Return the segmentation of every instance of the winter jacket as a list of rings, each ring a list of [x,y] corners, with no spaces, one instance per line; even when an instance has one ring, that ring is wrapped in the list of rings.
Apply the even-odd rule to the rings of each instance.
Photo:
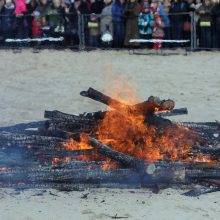
[[[116,1],[112,6],[112,21],[115,22],[120,23],[124,22],[124,11],[125,7],[124,3],[123,5],[118,1]]]
[[[125,40],[124,44],[125,46],[129,46],[130,45],[129,40],[131,39],[135,39],[139,38],[138,21],[138,16],[140,12],[140,6],[137,1],[135,2],[128,2],[125,8],[125,12],[124,13],[126,20],[126,27]]]
[[[165,26],[163,21],[162,21],[161,17],[157,15],[155,19],[155,24],[153,30],[152,37],[155,38],[163,38],[165,34],[164,30],[163,30]]]
[[[14,13],[15,7],[13,3],[10,7],[4,6],[1,12],[1,15],[3,15],[1,18],[1,28],[3,32],[12,31],[13,31],[13,27],[15,16],[14,18]]]
[[[187,2],[179,0],[178,2],[173,2],[171,5],[170,9],[170,13],[185,13],[183,12],[187,13],[189,9],[188,10],[188,6]],[[171,25],[172,26],[183,26],[184,21],[188,20],[187,19],[187,15],[181,14],[180,15],[174,14],[175,15],[170,15]]]
[[[215,26],[216,29],[220,30],[220,3],[216,5],[212,10],[212,14],[214,18],[214,22]]]
[[[26,13],[27,12],[26,1],[27,0],[15,0],[15,12],[14,10],[15,15],[22,14]]]
[[[164,23],[165,27],[170,27],[170,20],[167,12],[166,11],[166,6],[164,5],[162,6],[158,9],[158,12],[161,18]]]
[[[150,9],[148,13],[140,13],[138,19],[139,33],[143,35],[152,34],[152,31],[154,23],[154,16],[151,10]]]
[[[112,17],[112,4],[108,4],[110,5],[106,5],[103,9],[100,17],[101,18],[100,27],[101,34],[102,34],[106,31],[108,30],[112,35],[113,33]]]
[[[198,10],[199,14],[201,11],[205,11],[205,14],[200,14],[200,21],[199,23],[200,27],[211,27],[212,25],[213,20],[212,15],[212,11],[213,5],[211,5],[211,4],[207,6],[208,5],[203,4],[202,5]]]

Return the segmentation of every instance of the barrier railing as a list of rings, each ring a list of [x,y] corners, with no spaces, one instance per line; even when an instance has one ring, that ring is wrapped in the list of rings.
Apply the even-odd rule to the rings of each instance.
[[[188,47],[192,50],[197,49],[213,49],[220,48],[220,32],[213,23],[200,21],[196,20],[194,11],[189,13],[181,13],[160,15],[156,14],[150,18],[140,14],[136,19],[132,27],[126,17],[118,15],[102,15],[88,14],[78,15],[70,13],[60,14],[53,14],[41,16],[35,14],[25,15],[20,17],[12,16],[0,15],[0,48],[21,47],[34,47],[45,48],[50,47],[70,48],[72,47],[81,50],[93,48],[121,48],[128,47],[151,48],[157,49],[162,48]],[[57,23],[52,21],[51,16],[58,16]]]
[[[48,47],[58,47],[65,48],[69,47],[78,48],[82,48],[82,42],[81,37],[82,33],[81,24],[81,16],[76,15],[71,13],[67,13],[63,14],[54,13],[52,14],[47,14],[42,16],[34,14],[28,14],[21,16],[9,15],[11,16],[1,15],[0,13],[0,47],[6,48],[31,47],[47,48]],[[53,18],[56,17],[56,19]]]

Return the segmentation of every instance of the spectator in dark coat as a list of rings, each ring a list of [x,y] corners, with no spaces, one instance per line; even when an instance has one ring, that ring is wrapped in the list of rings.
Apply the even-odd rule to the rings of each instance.
[[[65,3],[65,7],[64,5],[65,11],[65,43],[68,45],[75,46],[79,44],[78,29],[78,16],[74,3],[71,3],[66,0]]]
[[[131,46],[131,44],[129,42],[130,39],[137,39],[139,38],[138,23],[138,17],[140,10],[140,6],[137,0],[128,0],[127,4],[126,5],[124,14],[125,16],[126,21],[125,38],[124,45],[127,46]]]
[[[14,31],[13,26],[15,17],[14,16],[14,11],[15,7],[12,1],[13,0],[6,0],[1,12],[2,17],[1,20],[1,27],[2,31],[3,39],[12,38],[14,37]]]
[[[26,0],[27,12],[27,16],[28,14],[27,19],[28,33],[28,37],[32,37],[32,25],[34,17],[32,15],[36,8],[37,8],[37,4],[36,0],[28,0],[28,3]]]
[[[212,5],[210,0],[204,0],[203,4],[202,5],[198,10],[200,15],[200,23],[199,21],[200,29],[200,37],[199,39],[200,43],[200,47],[205,48],[211,48],[212,46],[212,32],[213,24],[212,11],[213,5]]]
[[[175,0],[171,3],[170,12],[170,13],[175,13],[174,15],[171,14],[170,16],[171,26],[171,36],[173,40],[179,40],[183,39],[183,31],[184,21],[186,21],[187,17],[187,15],[182,15],[184,14],[177,15],[176,13],[186,13],[188,12],[188,3],[183,0]],[[176,44],[172,45],[175,47],[178,45]]]
[[[213,27],[214,31],[213,29],[214,33],[213,31],[215,37],[214,42],[214,44],[215,42],[214,47],[219,48],[220,48],[220,3],[217,3],[212,10],[213,19],[214,19],[213,23]]]
[[[119,48],[123,46],[124,39],[125,33],[125,27],[124,14],[125,4],[125,0],[117,0],[113,3],[112,8],[112,12],[113,30],[113,45],[115,48]]]

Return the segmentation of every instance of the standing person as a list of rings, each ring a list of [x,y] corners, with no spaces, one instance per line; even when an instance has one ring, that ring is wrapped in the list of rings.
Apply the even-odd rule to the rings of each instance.
[[[34,17],[32,23],[32,37],[42,37],[42,36],[46,37],[48,36],[48,32],[45,28],[45,30],[42,30],[46,27],[48,27],[47,17],[50,5],[49,6],[48,0],[40,0],[38,5],[34,12],[33,13]]]
[[[2,17],[1,20],[1,24],[3,39],[4,40],[8,38],[13,38],[14,36],[14,31],[13,27],[15,16],[14,18],[14,13],[15,7],[12,1],[13,0],[5,0],[5,4],[2,9],[1,13]]]
[[[165,35],[164,28],[165,27],[164,23],[161,18],[161,17],[158,13],[156,14],[155,15],[155,21],[152,35],[153,39],[157,40],[161,40],[163,39]],[[160,42],[156,43],[154,43],[153,48],[154,49],[160,49],[162,47],[162,43]]]
[[[145,2],[143,12],[140,12],[138,19],[138,23],[139,29],[140,38],[149,40],[150,39],[152,38],[152,32],[154,24],[154,15],[152,11],[150,9],[149,4]],[[150,48],[151,44],[150,43],[146,43],[147,47]]]
[[[138,23],[138,17],[140,10],[140,6],[137,1],[138,0],[128,0],[127,4],[126,5],[124,14],[126,19],[125,39],[124,44],[126,46],[131,46],[131,44],[129,42],[130,39],[137,39],[139,38]]]
[[[112,0],[104,0],[105,6],[102,11],[101,15],[100,16],[100,30],[101,36],[105,34],[107,32],[112,36],[113,36],[113,32],[112,15]],[[108,42],[109,45],[112,43]]]
[[[31,38],[32,36],[32,25],[34,18],[32,15],[36,8],[37,8],[37,4],[38,5],[36,0],[26,0],[27,12],[27,17],[28,33],[28,37]]]
[[[65,0],[64,4],[65,14],[65,31],[64,35],[65,45],[71,46],[75,46],[79,45],[78,28],[78,16],[73,2],[72,4],[69,0]]]
[[[124,11],[125,7],[125,0],[116,0],[114,4],[113,2],[112,8],[112,12],[113,30],[113,45],[115,48],[119,48],[123,46],[125,31]]]
[[[200,20],[199,24],[200,28],[200,47],[205,48],[211,48],[212,46],[212,30],[213,24],[212,13],[212,9],[213,7],[210,0],[204,0],[203,4],[202,5],[198,10],[200,15]]]
[[[92,47],[98,47],[99,45],[99,23],[97,15],[94,13],[93,12],[90,16],[90,21],[88,22],[89,34],[89,45]]]
[[[169,40],[171,39],[171,32],[170,21],[167,11],[167,7],[163,1],[164,0],[158,0],[157,3],[157,12],[160,16],[162,20],[162,21],[164,24],[164,39]],[[169,47],[170,47],[170,44],[166,43],[162,46]]]
[[[183,39],[183,30],[184,22],[186,19],[186,15],[182,14],[183,13],[187,13],[188,11],[188,7],[187,3],[183,0],[174,0],[171,4],[170,12],[171,32],[171,38],[174,40],[179,40]],[[178,46],[175,42],[173,45],[174,47]],[[179,15],[177,14],[180,13]]]
[[[15,19],[15,38],[19,39],[23,39],[28,37],[28,31],[27,26],[28,28],[27,18],[25,16],[26,12],[27,14],[26,0],[15,0],[15,9],[14,13],[16,18]]]
[[[214,45],[216,48],[220,48],[220,2],[216,4],[213,8],[212,13],[214,21],[213,22],[213,27],[214,31],[213,29],[214,41]]]
[[[64,20],[65,15],[65,11],[62,5],[60,0],[53,0],[51,5],[48,10],[48,24],[50,28],[50,32],[52,36],[59,36],[63,34],[64,30],[64,26],[65,18]]]

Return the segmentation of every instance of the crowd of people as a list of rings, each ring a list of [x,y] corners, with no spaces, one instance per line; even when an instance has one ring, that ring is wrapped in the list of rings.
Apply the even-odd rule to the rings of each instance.
[[[97,0],[0,0],[0,40],[1,44],[5,44],[5,39],[18,39],[31,38],[54,37],[64,36],[64,44],[69,45],[77,45],[82,34],[86,46],[96,47],[105,46],[119,48],[123,47],[136,46],[128,41],[131,39],[144,39],[149,40],[153,39],[160,40],[166,39],[171,40],[177,40],[190,39],[192,28],[191,18],[195,22],[196,30],[196,37],[198,45],[203,48],[211,48],[213,47],[220,48],[220,3],[209,0],[187,0]],[[164,47],[174,47],[180,45],[174,44],[162,43],[159,41],[152,43],[145,43],[144,46],[157,49]]]

